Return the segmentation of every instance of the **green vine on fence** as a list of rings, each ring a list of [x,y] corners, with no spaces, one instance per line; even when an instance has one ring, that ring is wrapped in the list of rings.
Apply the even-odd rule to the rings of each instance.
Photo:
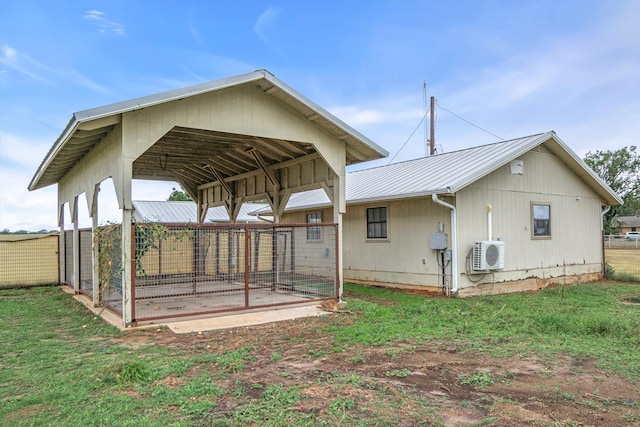
[[[99,251],[98,266],[101,299],[108,291],[112,276],[122,273],[122,261],[118,264],[114,261],[121,258],[122,227],[117,223],[111,223],[95,230],[94,241]],[[133,221],[135,251],[132,255],[135,259],[135,275],[147,276],[143,266],[143,259],[151,249],[159,250],[162,242],[174,237],[179,241],[183,241],[187,237],[192,240],[191,230],[187,228],[182,228],[178,230],[173,230],[161,223],[144,221],[139,223]]]
[[[122,266],[118,265],[114,262],[114,255],[120,256],[121,232],[121,228],[120,224],[114,223],[109,223],[108,225],[97,228],[94,232],[93,238],[95,246],[98,250],[98,271],[99,285],[100,301],[103,301],[104,295],[108,293],[109,288],[111,281],[111,277],[116,273],[121,272]]]
[[[142,260],[149,250],[154,249],[159,249],[161,242],[169,238],[171,234],[169,229],[161,223],[153,222],[144,222],[142,223],[134,223],[133,226],[135,230],[135,254],[131,254],[135,256],[136,274],[147,275],[143,267]]]

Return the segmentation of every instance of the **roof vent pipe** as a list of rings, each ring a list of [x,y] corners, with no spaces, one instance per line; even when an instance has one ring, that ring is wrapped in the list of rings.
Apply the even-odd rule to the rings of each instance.
[[[438,198],[438,194],[432,194],[432,199],[434,203],[447,207],[451,210],[451,249],[452,253],[451,262],[451,284],[452,286],[450,292],[455,294],[458,290],[458,266],[457,243],[457,220],[456,207]]]

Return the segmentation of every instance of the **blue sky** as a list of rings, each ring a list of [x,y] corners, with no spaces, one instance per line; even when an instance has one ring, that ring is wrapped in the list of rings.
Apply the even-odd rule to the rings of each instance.
[[[0,5],[0,228],[37,230],[57,228],[57,190],[55,186],[29,193],[26,187],[44,157],[74,112],[264,68],[389,151],[396,162],[425,155],[425,131],[422,127],[409,139],[424,113],[423,82],[427,82],[427,94],[437,97],[436,140],[438,151],[445,152],[500,140],[460,120],[447,110],[506,140],[553,129],[580,157],[593,150],[612,150],[637,144],[640,133],[640,0],[518,1],[514,0],[362,1],[168,1],[1,0]],[[134,199],[164,200],[176,183],[134,183]],[[117,220],[117,211],[104,209],[99,221]],[[89,225],[87,212],[81,213],[82,224]],[[388,159],[368,165],[387,164]]]

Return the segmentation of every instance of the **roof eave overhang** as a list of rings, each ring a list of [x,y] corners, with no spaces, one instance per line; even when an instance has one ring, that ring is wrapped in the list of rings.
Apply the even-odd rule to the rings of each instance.
[[[64,130],[45,157],[33,177],[28,187],[28,191],[33,191],[47,186],[52,184],[41,184],[40,181],[43,175],[62,148],[75,132],[80,124],[74,114]]]
[[[354,199],[347,199],[345,204],[350,205],[377,203],[406,199],[409,199],[421,197],[427,197],[433,194],[448,196],[455,196],[455,194],[447,188],[442,189],[436,189],[431,191],[410,193],[387,196],[382,196],[370,198]],[[317,203],[294,207],[285,209],[285,212],[307,211],[311,209],[330,208],[333,206],[330,202],[324,203]],[[254,212],[251,214],[263,215],[272,213],[272,211],[267,209],[259,212]]]
[[[344,134],[338,137],[347,145],[347,151],[359,153],[358,161],[351,161],[354,163],[382,158],[388,156],[388,152],[360,133],[318,105],[308,99],[278,79],[266,69],[258,71],[169,91],[155,95],[147,96],[74,113],[71,119],[60,136],[56,141],[37,170],[28,187],[30,191],[42,188],[54,184],[49,182],[41,183],[44,174],[63,148],[82,124],[115,117],[120,117],[124,113],[131,111],[227,88],[260,80],[266,80],[292,100],[309,109],[314,110],[315,114],[341,130]]]
[[[567,160],[567,157],[573,161],[573,171],[583,180],[601,197],[603,205],[619,205],[623,204],[623,199],[602,179],[574,152],[553,132],[551,140],[557,144],[557,147],[551,144],[547,147],[565,162],[572,166]],[[560,151],[558,147],[562,149]]]
[[[387,157],[389,152],[329,112],[317,104],[307,98],[286,84],[275,77],[274,75],[263,70],[265,73],[264,78],[276,86],[290,97],[306,107],[312,110],[318,115],[340,129],[344,134],[341,138],[345,143],[349,144],[348,139],[352,139],[365,146],[373,153],[359,161],[365,161],[374,160]],[[361,152],[357,147],[353,147],[356,151]]]
[[[618,205],[624,203],[619,195],[590,168],[586,164],[583,160],[560,139],[554,131],[550,131],[541,135],[519,149],[515,151],[501,162],[486,168],[480,171],[470,179],[460,182],[452,183],[449,191],[454,193],[459,191],[476,181],[486,176],[508,163],[517,159],[529,151],[542,144],[552,142],[552,144],[547,144],[548,148],[566,164],[600,196],[604,205]]]

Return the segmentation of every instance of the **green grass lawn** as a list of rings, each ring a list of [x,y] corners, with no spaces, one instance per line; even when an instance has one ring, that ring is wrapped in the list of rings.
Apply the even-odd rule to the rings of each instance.
[[[529,354],[550,355],[565,353],[579,359],[598,358],[598,366],[638,380],[640,377],[640,305],[624,304],[627,300],[636,301],[640,295],[640,284],[610,285],[590,284],[548,288],[538,293],[499,295],[473,298],[425,299],[409,294],[376,288],[347,285],[346,289],[354,298],[349,307],[362,313],[357,323],[331,329],[337,340],[344,342],[359,342],[373,345],[386,343],[392,340],[417,343],[436,339],[459,343],[466,349],[498,355],[525,355]],[[376,304],[392,302],[391,306]]]
[[[640,304],[640,284],[564,286],[530,294],[518,294],[459,299],[437,299],[387,290],[346,284],[347,307],[355,315],[327,316],[293,324],[302,329],[308,327],[310,334],[260,342],[260,336],[253,336],[248,344],[226,349],[221,345],[209,349],[208,341],[197,341],[198,336],[178,336],[171,342],[135,341],[136,332],[120,332],[94,316],[64,293],[53,287],[0,291],[0,425],[125,426],[159,425],[337,425],[354,405],[353,399],[332,399],[327,414],[297,413],[293,408],[301,398],[298,387],[279,384],[245,386],[233,378],[237,373],[252,369],[258,359],[275,364],[289,347],[300,344],[306,336],[321,337],[326,347],[303,351],[316,357],[357,349],[363,352],[370,348],[454,344],[464,350],[504,357],[536,355],[549,360],[563,354],[579,360],[595,360],[597,367],[640,383]],[[223,396],[234,399],[234,405],[224,408],[225,417],[216,419],[216,407]],[[351,388],[364,381],[357,376],[346,376]],[[368,356],[355,355],[350,360],[366,363]],[[409,375],[403,370],[392,370],[388,376]],[[393,425],[392,419],[380,418],[382,425]],[[216,333],[217,342],[224,343],[224,333]],[[283,379],[296,373],[285,371],[280,374]],[[334,379],[332,387],[345,386]]]
[[[609,269],[609,274],[607,277],[616,280],[620,280],[640,282],[640,250],[628,248],[627,249],[613,248],[605,248],[605,259]]]

